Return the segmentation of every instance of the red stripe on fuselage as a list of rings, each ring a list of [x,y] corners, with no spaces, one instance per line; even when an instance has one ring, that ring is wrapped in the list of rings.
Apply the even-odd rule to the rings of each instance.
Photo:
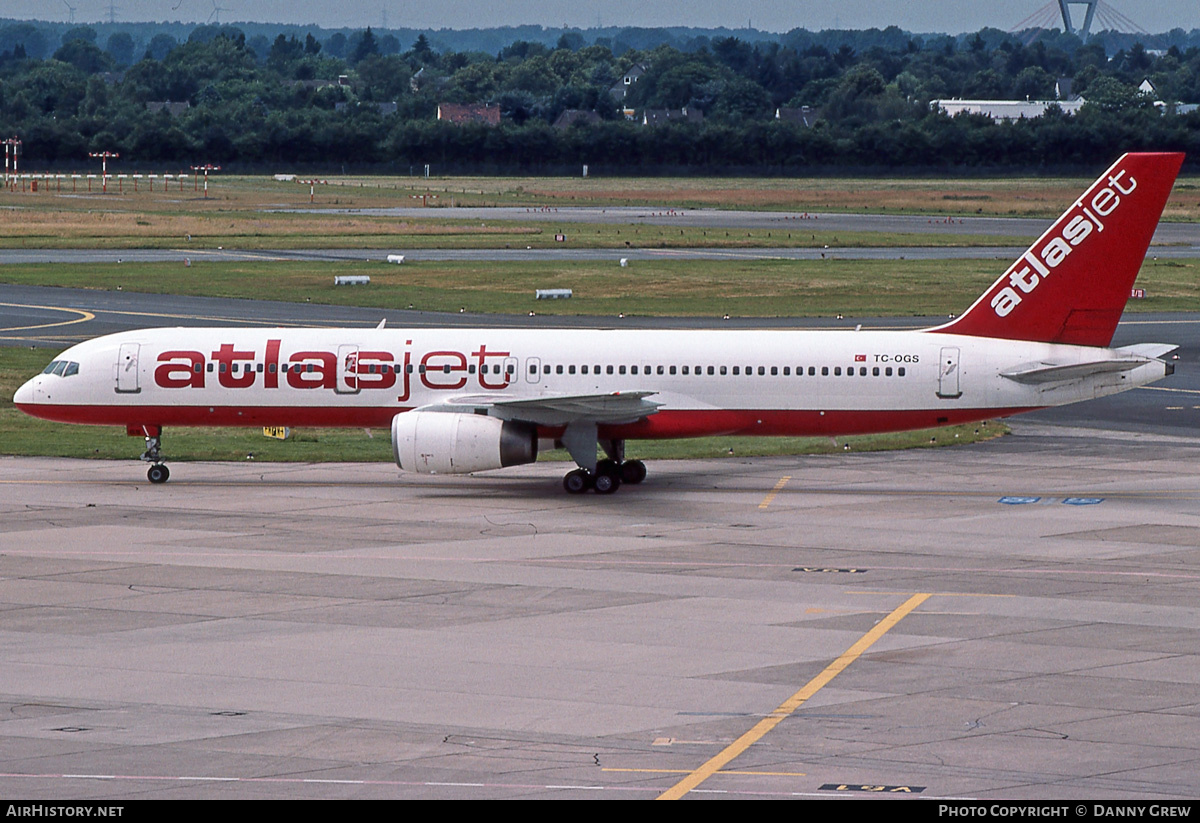
[[[661,439],[740,435],[779,436],[821,436],[881,433],[959,424],[1027,412],[1038,407],[895,410],[663,410],[632,424],[599,427],[599,436],[608,439]],[[32,416],[63,423],[132,427],[140,431],[142,427],[254,427],[265,426],[387,428],[396,414],[408,409],[372,407],[286,407],[97,406],[37,404],[18,404],[20,410]],[[543,427],[544,436],[558,436],[562,428]]]

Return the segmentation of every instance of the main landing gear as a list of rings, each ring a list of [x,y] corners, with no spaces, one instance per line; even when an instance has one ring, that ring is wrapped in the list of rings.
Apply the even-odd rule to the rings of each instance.
[[[158,429],[154,429],[154,434],[150,434],[151,429],[147,428],[145,436],[146,448],[140,459],[152,464],[147,471],[148,480],[153,484],[161,484],[168,481],[170,474],[169,470],[165,463],[165,459],[161,453],[161,433]]]
[[[592,489],[598,494],[613,494],[623,483],[633,485],[640,483],[645,479],[648,470],[641,460],[624,460],[624,441],[615,439],[597,440],[597,426],[593,423],[572,423],[566,428],[561,439],[562,443],[580,467],[563,477],[563,487],[569,494],[581,494]],[[596,460],[596,445],[598,441],[608,458]]]
[[[578,468],[568,473],[563,480],[564,489],[570,494],[580,494],[592,489],[598,494],[612,494],[623,484],[636,485],[645,479],[647,472],[645,464],[639,460],[629,460],[619,463],[612,460],[599,460],[594,473],[582,468]]]

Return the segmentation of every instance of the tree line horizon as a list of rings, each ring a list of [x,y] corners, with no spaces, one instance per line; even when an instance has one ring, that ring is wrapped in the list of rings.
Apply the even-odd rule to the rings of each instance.
[[[1176,113],[1174,103],[1200,103],[1200,30],[1136,37],[1110,32],[1088,38],[1057,32],[1011,34],[990,28],[966,35],[914,35],[896,28],[817,33],[799,30],[757,40],[699,30],[626,29],[608,37],[561,31],[551,43],[516,38],[494,52],[438,46],[422,32],[408,45],[371,29],[325,35],[315,27],[290,27],[271,38],[230,25],[195,25],[184,40],[152,28],[110,31],[103,43],[95,26],[63,27],[53,48],[49,38],[58,31],[0,21],[0,133],[21,138],[23,170],[85,168],[89,151],[115,151],[130,170],[213,163],[235,172],[290,171],[417,173],[428,163],[434,173],[574,173],[586,164],[593,174],[798,174],[877,170],[919,173],[957,169],[1063,172],[1101,169],[1126,150],[1200,152],[1200,113]],[[929,105],[935,98],[1052,99],[1061,77],[1088,101],[1073,117],[1053,108],[1044,116],[1002,124],[977,115],[946,116]],[[438,122],[441,103],[487,104],[500,109],[500,126]],[[686,108],[703,111],[703,121],[641,126],[643,110]],[[806,107],[818,113],[815,125],[776,120],[776,109]],[[570,109],[596,112],[592,121],[554,129],[559,114]],[[643,68],[621,100],[610,92],[635,65]],[[1147,78],[1156,87],[1153,96],[1137,90]],[[146,103],[181,103],[152,113]],[[621,112],[628,107],[639,117],[629,122]]]

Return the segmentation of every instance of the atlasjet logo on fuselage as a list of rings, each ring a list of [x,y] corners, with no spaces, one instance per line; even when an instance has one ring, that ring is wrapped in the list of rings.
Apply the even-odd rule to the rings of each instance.
[[[1005,317],[1022,302],[1022,295],[1028,295],[1094,231],[1103,232],[1105,227],[1100,218],[1107,218],[1121,203],[1122,195],[1128,196],[1137,188],[1137,180],[1131,177],[1124,181],[1125,171],[1121,169],[1107,178],[1108,185],[1097,191],[1086,206],[1082,197],[1074,205],[1082,212],[1060,222],[1061,228],[1057,233],[1053,233],[1041,248],[1027,250],[1007,272],[1009,284],[1000,290],[991,300],[991,305],[998,317]]]

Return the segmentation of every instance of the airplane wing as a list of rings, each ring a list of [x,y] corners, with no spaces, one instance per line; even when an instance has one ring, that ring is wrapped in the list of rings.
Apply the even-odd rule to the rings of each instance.
[[[577,423],[617,424],[634,422],[656,412],[661,404],[647,399],[658,392],[646,391],[618,391],[609,393],[562,395],[542,395],[531,397],[497,397],[493,395],[459,395],[437,404],[419,408],[418,411],[466,412],[473,408],[504,420],[519,420],[541,425],[553,426]]]
[[[1117,349],[1121,356],[1115,358],[1079,363],[1062,364],[1044,361],[1026,364],[1001,372],[1000,376],[1020,383],[1037,384],[1066,381],[1104,374],[1129,371],[1153,361],[1178,347],[1167,344],[1139,344]]]

